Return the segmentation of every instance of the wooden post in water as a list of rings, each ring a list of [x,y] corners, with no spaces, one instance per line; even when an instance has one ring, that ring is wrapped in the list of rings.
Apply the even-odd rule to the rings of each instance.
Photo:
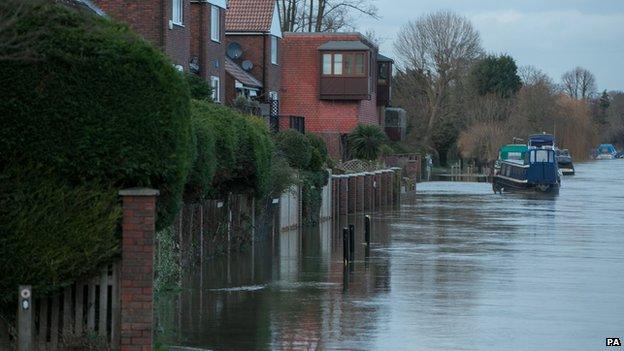
[[[371,220],[370,215],[366,215],[364,219],[365,235],[365,242],[367,246],[370,246],[370,241],[371,231],[370,233],[371,227]]]
[[[355,249],[355,227],[353,224],[349,224],[349,229],[348,227],[349,235],[349,255],[350,261],[354,261],[355,255],[354,253]]]
[[[343,261],[344,265],[347,265],[349,261],[349,235],[348,228],[344,227],[346,228],[343,228]]]
[[[32,295],[31,286],[27,285],[20,285],[18,291],[19,296],[18,317],[18,351],[34,351],[33,342],[33,320]]]

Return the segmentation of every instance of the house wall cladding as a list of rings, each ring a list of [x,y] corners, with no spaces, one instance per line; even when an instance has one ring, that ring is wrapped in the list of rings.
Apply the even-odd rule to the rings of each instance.
[[[276,65],[271,63],[271,36],[267,34],[261,34],[241,35],[228,33],[226,36],[226,45],[232,42],[236,42],[241,45],[243,52],[242,58],[234,61],[240,65],[242,61],[249,60],[253,63],[253,67],[250,73],[258,80],[263,83],[265,92],[274,91],[279,93],[282,80],[282,68],[280,64]],[[282,40],[278,38],[278,62],[279,64],[283,49]]]
[[[307,35],[285,33],[282,48],[282,91],[281,114],[288,115],[296,115],[305,117],[307,131],[320,135],[326,141],[331,156],[335,158],[341,158],[342,154],[340,135],[348,133],[359,123],[372,124],[379,124],[378,110],[376,104],[376,93],[373,92],[371,100],[351,101],[332,101],[319,99],[320,73],[320,64],[321,60],[318,47],[328,41],[335,40],[360,40],[359,35],[336,35],[329,34]]]
[[[180,65],[188,72],[191,32],[190,34],[191,8],[190,0],[183,0],[183,26],[174,25],[169,30],[169,20],[171,19],[172,7],[172,2],[167,0],[153,1],[119,0],[94,0],[94,3],[110,16],[115,19],[127,23],[134,30],[146,39],[164,51],[171,59],[175,65]]]
[[[220,12],[220,38],[218,42],[212,40],[211,35],[212,18],[211,16],[213,8],[211,4],[206,2],[191,2],[191,28],[190,58],[195,57],[199,59],[200,72],[199,73],[201,77],[210,83],[210,77],[215,76],[220,78],[220,93],[221,101],[224,101],[226,95],[225,72],[225,11],[221,9],[217,10]]]

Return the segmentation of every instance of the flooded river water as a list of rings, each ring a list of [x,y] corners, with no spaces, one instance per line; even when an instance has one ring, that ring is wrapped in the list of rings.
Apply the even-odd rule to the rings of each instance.
[[[577,164],[577,176],[565,177],[559,196],[537,196],[533,194],[493,194],[489,183],[421,183],[416,197],[404,199],[400,208],[372,214],[373,242],[369,250],[360,244],[363,238],[361,216],[350,217],[309,230],[279,234],[272,242],[258,244],[249,252],[216,259],[185,275],[182,293],[166,302],[164,315],[171,317],[168,331],[172,342],[180,345],[220,350],[281,349],[404,350],[604,350],[606,337],[624,337],[624,160]],[[347,223],[357,224],[356,262],[347,269],[343,269],[340,227]]]

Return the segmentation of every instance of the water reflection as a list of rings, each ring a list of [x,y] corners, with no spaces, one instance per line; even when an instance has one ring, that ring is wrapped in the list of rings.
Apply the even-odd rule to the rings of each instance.
[[[565,179],[560,195],[547,197],[523,194],[494,195],[487,183],[424,183],[418,196],[403,200],[402,208],[372,215],[372,246],[364,247],[363,216],[344,217],[316,228],[282,233],[266,243],[256,243],[252,251],[219,258],[184,274],[184,291],[162,304],[166,329],[172,332],[167,341],[175,344],[222,350],[241,349],[425,349],[481,350],[486,349],[599,349],[607,336],[624,336],[621,295],[624,288],[623,220],[621,210],[624,199],[624,161],[577,165],[577,176]],[[355,262],[345,270],[342,260],[342,228],[350,223],[356,224]]]

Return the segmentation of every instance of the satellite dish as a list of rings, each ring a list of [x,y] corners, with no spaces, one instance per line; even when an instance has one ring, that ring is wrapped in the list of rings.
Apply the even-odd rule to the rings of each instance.
[[[253,63],[249,60],[244,60],[241,65],[242,69],[246,71],[250,71],[253,67]]]
[[[241,45],[235,42],[231,42],[233,43],[228,44],[226,52],[227,56],[232,59],[237,59],[241,57],[243,53],[243,51]]]

